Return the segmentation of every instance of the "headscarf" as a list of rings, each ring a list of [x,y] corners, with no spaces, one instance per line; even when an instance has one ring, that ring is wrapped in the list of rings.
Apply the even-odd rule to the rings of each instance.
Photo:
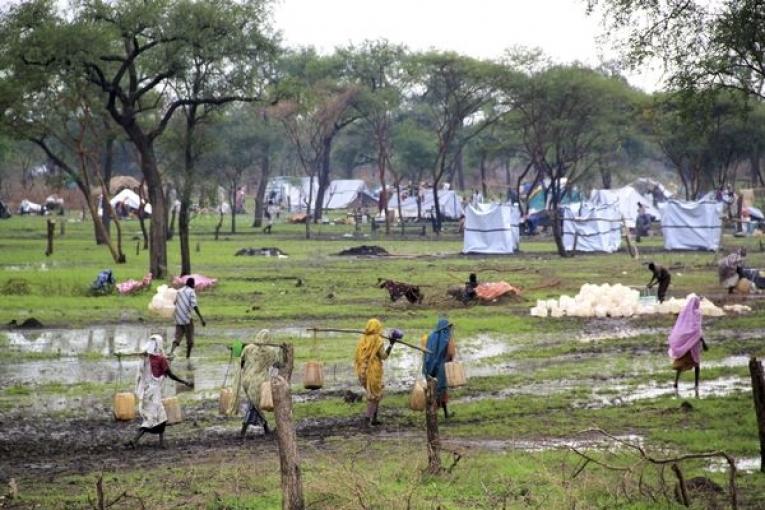
[[[260,392],[262,384],[266,381],[269,375],[269,369],[275,364],[282,361],[282,352],[279,347],[267,346],[262,344],[272,342],[271,332],[267,329],[262,329],[257,334],[253,342],[246,345],[242,351],[240,363],[241,368],[235,376],[233,386],[235,395],[226,414],[235,414],[244,395],[253,406],[260,407]]]
[[[384,344],[381,334],[382,330],[382,325],[380,321],[376,319],[370,319],[367,323],[364,332],[360,338],[356,348],[354,362],[354,368],[360,383],[366,389],[369,400],[378,400],[382,397],[383,383],[382,385],[383,373],[382,360],[379,353]]]
[[[141,428],[151,428],[166,421],[167,417],[162,402],[162,383],[168,367],[163,351],[163,339],[161,335],[152,335],[142,350],[146,355],[137,370],[135,391],[139,403],[138,410],[143,420]]]
[[[669,348],[668,353],[671,358],[678,359],[682,357],[689,351],[694,362],[698,364],[700,361],[702,329],[702,316],[700,308],[700,298],[693,293],[681,311],[673,328],[668,338],[668,342]]]
[[[447,318],[440,318],[437,323],[435,328],[429,335],[426,345],[427,350],[431,353],[424,353],[423,375],[437,378],[438,382],[437,387],[439,394],[446,390],[447,386],[445,367],[448,346],[451,336],[451,330]]]
[[[736,275],[736,268],[743,263],[745,256],[743,249],[739,249],[718,261],[718,270],[719,282],[722,283],[726,280]]]

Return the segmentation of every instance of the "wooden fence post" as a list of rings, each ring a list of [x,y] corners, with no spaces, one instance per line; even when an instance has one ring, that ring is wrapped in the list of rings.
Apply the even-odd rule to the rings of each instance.
[[[754,356],[750,359],[749,368],[752,381],[752,390],[759,435],[761,460],[760,471],[765,473],[765,377],[763,373],[763,369],[762,362],[757,360]]]
[[[62,238],[65,234],[65,222],[62,218],[60,225],[59,233]]]
[[[426,406],[425,410],[426,420],[428,463],[428,472],[432,474],[438,474],[441,470],[440,441],[438,425],[437,379],[428,376],[426,391]]]
[[[292,405],[290,383],[294,360],[294,352],[292,344],[284,344],[282,348],[285,355],[285,361],[278,374],[271,378],[271,383],[276,425],[276,432],[281,470],[282,510],[301,510],[305,508],[299,455],[295,430],[292,413]]]
[[[55,220],[47,219],[47,247],[45,253],[46,256],[49,256],[53,254],[53,240],[55,232],[55,224],[56,226]]]

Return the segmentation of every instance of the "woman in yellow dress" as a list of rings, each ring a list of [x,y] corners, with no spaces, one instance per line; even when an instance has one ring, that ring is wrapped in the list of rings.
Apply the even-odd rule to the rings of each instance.
[[[382,335],[382,323],[376,319],[369,319],[356,347],[354,365],[359,382],[364,388],[366,393],[367,405],[365,416],[365,425],[379,425],[378,414],[379,404],[383,396],[384,385],[383,380],[383,360],[387,359],[393,346],[393,339],[386,349]]]

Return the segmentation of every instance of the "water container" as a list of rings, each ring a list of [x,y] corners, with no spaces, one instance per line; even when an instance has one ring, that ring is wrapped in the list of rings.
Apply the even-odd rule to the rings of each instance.
[[[227,415],[231,402],[233,398],[233,392],[231,388],[221,388],[219,396],[219,413],[222,415]]]
[[[466,384],[466,377],[462,363],[458,361],[453,361],[445,363],[445,367],[447,383],[448,387],[458,387]]]
[[[323,372],[321,363],[317,361],[310,361],[305,364],[303,382],[305,389],[321,389],[323,385]]]
[[[266,380],[261,384],[260,393],[260,410],[265,411],[273,411],[274,409],[271,384],[270,380]]]
[[[422,380],[416,380],[410,394],[409,405],[411,410],[418,411],[424,411],[426,407],[426,382]]]
[[[167,425],[171,425],[179,423],[182,421],[182,417],[181,408],[177,397],[169,397],[164,399],[163,400],[163,404],[167,417]]]
[[[126,392],[122,393],[117,393],[114,395],[113,406],[113,412],[115,420],[120,421],[132,421],[136,416],[136,400],[135,395],[131,392]]]

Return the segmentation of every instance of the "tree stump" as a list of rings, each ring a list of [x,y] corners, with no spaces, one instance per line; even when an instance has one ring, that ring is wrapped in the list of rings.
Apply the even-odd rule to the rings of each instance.
[[[46,256],[49,256],[53,254],[53,241],[55,233],[55,228],[56,224],[55,220],[49,219],[47,221],[47,247],[45,253]]]
[[[428,376],[426,392],[426,408],[425,410],[426,420],[428,462],[428,467],[427,471],[432,474],[438,474],[441,470],[440,441],[438,425],[437,379]]]
[[[760,471],[765,473],[765,378],[763,371],[762,362],[757,360],[756,357],[751,357],[749,364],[749,368],[752,381],[752,390],[759,435],[761,462]]]

